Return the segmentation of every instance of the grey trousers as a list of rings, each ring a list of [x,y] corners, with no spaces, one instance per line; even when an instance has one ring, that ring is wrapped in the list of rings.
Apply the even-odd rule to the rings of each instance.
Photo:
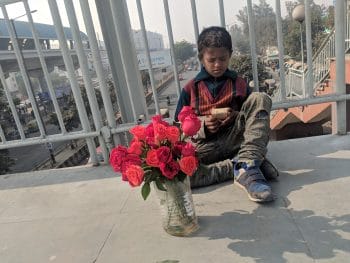
[[[237,116],[235,122],[230,126],[224,128],[215,134],[211,134],[204,139],[199,140],[195,142],[197,154],[200,161],[200,167],[190,179],[192,188],[208,185],[228,180],[233,178],[233,166],[232,159],[242,162],[254,161],[260,163],[264,160],[267,150],[267,146],[269,139],[269,132],[270,114],[272,102],[269,96],[265,93],[253,92],[243,104],[241,110]]]

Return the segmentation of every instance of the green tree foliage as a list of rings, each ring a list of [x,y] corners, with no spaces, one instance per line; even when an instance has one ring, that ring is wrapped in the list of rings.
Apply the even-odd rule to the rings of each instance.
[[[311,9],[311,32],[312,44],[313,52],[315,52],[320,46],[329,32],[329,28],[333,28],[334,22],[334,8],[327,8],[323,6],[315,4],[312,0],[310,5]],[[296,58],[301,59],[301,31],[303,36],[304,57],[306,63],[306,48],[305,21],[301,24],[298,22],[293,20],[291,14],[283,21],[284,43],[285,53],[291,56]],[[293,2],[290,7],[291,11],[299,4],[303,1],[298,2]]]
[[[240,27],[236,24],[232,26],[231,26],[229,32],[230,30],[231,37],[232,39],[233,51],[236,52],[243,54],[249,54],[250,52],[250,47],[249,40],[245,34],[244,33],[241,27]]]
[[[175,42],[174,49],[176,59],[178,59],[182,62],[195,55],[195,53],[193,49],[193,45],[185,40],[183,40],[179,42]]]
[[[276,17],[272,7],[264,0],[259,0],[259,3],[253,5],[253,13],[255,21],[254,29],[256,36],[257,53],[263,55],[266,50],[269,46],[277,46]],[[312,43],[313,51],[316,51],[320,46],[334,25],[334,6],[327,7],[315,4],[312,0],[310,4],[311,10],[311,21]],[[300,24],[292,19],[292,11],[297,5],[303,2],[302,0],[296,1],[286,1],[287,16],[282,20],[283,34],[285,54],[301,59],[300,28]],[[230,30],[235,50],[242,54],[247,54],[250,52],[249,41],[249,30],[247,9],[246,7],[238,12],[237,18],[240,23],[240,26],[236,25],[232,26]],[[304,53],[306,50],[305,22],[302,26]],[[306,58],[306,53],[304,55]]]
[[[253,13],[255,22],[254,27],[256,36],[257,52],[263,54],[266,48],[267,47],[272,45],[275,46],[276,44],[276,21],[275,14],[272,7],[266,3],[266,0],[259,0],[259,4],[253,4]],[[238,21],[242,24],[242,34],[243,38],[238,38],[239,44],[237,47],[242,54],[246,53],[246,43],[249,42],[249,33],[248,14],[247,7],[246,7],[239,11],[237,17]]]
[[[0,150],[0,175],[5,174],[10,171],[10,167],[14,164],[14,160],[9,156],[9,152],[6,148],[5,150]],[[0,111],[1,109],[0,116],[0,125],[3,127],[7,127],[6,123],[3,123],[3,119],[5,111],[9,108],[8,107],[6,100],[3,98],[5,97],[3,87],[1,83],[0,84]]]
[[[230,67],[234,70],[242,77],[248,82],[253,79],[252,63],[251,56],[249,55],[239,55],[237,56],[233,56],[230,61]],[[262,82],[270,77],[266,70],[265,71],[265,67],[259,60],[257,65],[258,69],[258,75],[259,81],[261,81]]]
[[[73,93],[70,94],[70,95],[63,97],[65,106],[62,111],[62,116],[65,127],[67,131],[71,131],[75,128],[78,128],[80,124],[80,120],[79,115],[74,98]],[[84,85],[80,85],[81,94],[87,114],[90,120],[92,120],[92,114],[86,90]],[[117,111],[117,98],[115,94],[114,84],[111,80],[107,80],[107,87],[109,91],[111,101],[114,109]],[[103,102],[101,93],[99,89],[94,89],[99,109],[103,109]],[[48,122],[55,125],[59,126],[58,119],[56,113],[50,113]],[[103,121],[106,122],[106,120]]]
[[[0,81],[0,108],[2,112],[6,107],[7,109],[7,101],[6,103],[4,92],[3,87]]]

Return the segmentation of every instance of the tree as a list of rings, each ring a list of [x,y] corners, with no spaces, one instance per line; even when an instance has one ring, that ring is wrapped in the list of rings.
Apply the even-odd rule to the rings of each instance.
[[[5,174],[10,171],[10,167],[14,164],[14,159],[13,159],[9,156],[9,152],[6,148],[5,150],[0,150],[0,175]],[[0,125],[3,127],[7,127],[7,125],[3,125],[2,120],[4,115],[2,114],[5,113],[4,109],[8,109],[7,102],[3,99],[4,97],[4,92],[2,84],[0,82],[0,110],[1,108],[0,117]]]
[[[275,46],[277,37],[276,24],[276,16],[273,9],[270,5],[266,3],[266,0],[259,0],[259,5],[253,4],[253,14],[255,22],[254,27],[256,38],[256,45],[258,48],[257,52],[260,54],[263,54],[268,46]],[[244,38],[239,38],[242,44],[247,42],[249,38],[249,33],[248,14],[247,7],[246,7],[239,11],[237,17],[238,21],[240,21],[242,25],[242,31]],[[243,43],[242,39],[246,39]]]
[[[237,52],[241,54],[249,54],[250,52],[250,48],[249,39],[243,32],[242,28],[236,24],[234,24],[234,25],[230,27],[230,33],[232,41],[233,49],[234,52]]]
[[[193,57],[195,54],[193,47],[193,45],[185,40],[180,41],[182,42],[176,42],[174,46],[175,57],[183,62],[184,61],[191,57]]]
[[[253,79],[252,63],[250,55],[240,55],[236,56],[233,56],[230,61],[230,67],[234,70],[242,77],[248,82]],[[258,77],[260,82],[262,82],[270,77],[268,73],[265,69],[265,67],[259,60],[257,65],[258,69]]]
[[[312,0],[310,4],[311,12],[311,31],[312,47],[314,52],[318,49],[328,34],[329,30],[328,29],[333,27],[334,23],[334,19],[333,8],[328,8],[328,9],[323,6],[315,4]],[[300,23],[293,20],[291,16],[289,16],[283,20],[283,31],[285,35],[284,42],[285,53],[293,57],[301,58],[300,27]],[[303,22],[301,28],[303,36],[303,46],[306,47],[305,23]],[[290,4],[289,8],[291,11],[299,4],[303,2],[301,0],[298,2],[294,2]],[[306,48],[304,48],[304,58],[306,58]]]

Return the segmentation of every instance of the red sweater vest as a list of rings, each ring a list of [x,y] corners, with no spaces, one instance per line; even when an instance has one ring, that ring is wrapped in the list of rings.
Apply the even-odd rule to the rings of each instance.
[[[192,80],[184,87],[185,91],[189,94],[190,98],[190,106],[197,111],[197,114],[201,116],[210,114],[212,108],[217,108],[230,107],[234,110],[239,111],[242,103],[246,98],[248,94],[247,90],[247,86],[245,82],[241,77],[237,77],[234,86],[232,79],[228,79],[220,91],[214,99],[204,81],[200,81],[196,84],[194,80]]]

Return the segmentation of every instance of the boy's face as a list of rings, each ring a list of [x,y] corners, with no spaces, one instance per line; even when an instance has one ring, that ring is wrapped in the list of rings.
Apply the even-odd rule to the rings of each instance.
[[[230,56],[231,55],[229,51],[225,48],[221,47],[222,48],[205,48],[203,51],[203,56],[201,62],[204,66],[206,70],[210,75],[214,77],[218,77],[222,76],[227,69],[229,64]]]

